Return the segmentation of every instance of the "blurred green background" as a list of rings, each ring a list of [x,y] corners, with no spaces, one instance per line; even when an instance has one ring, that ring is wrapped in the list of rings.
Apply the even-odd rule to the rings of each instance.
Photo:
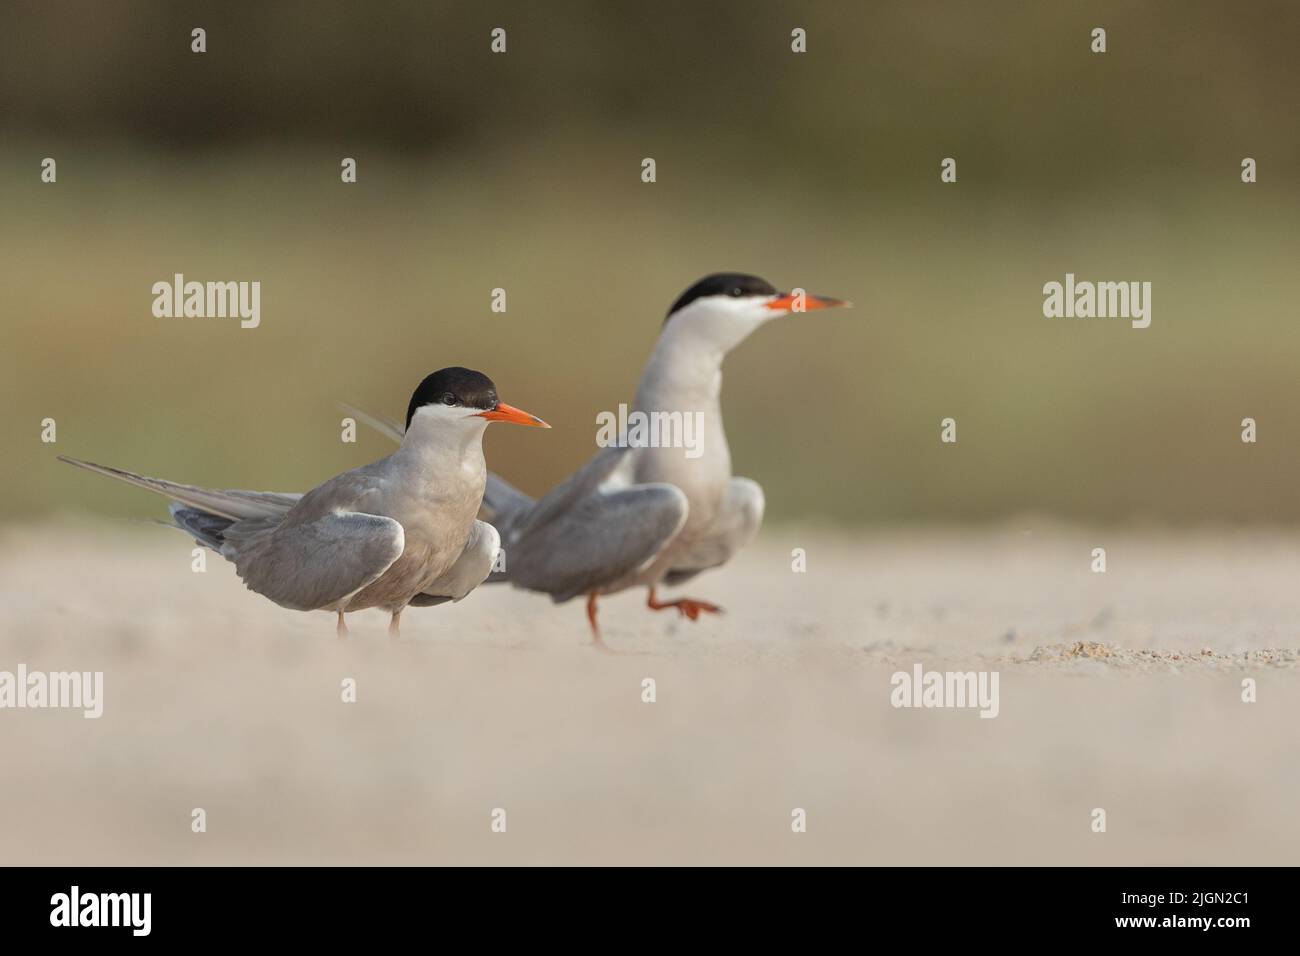
[[[390,450],[376,435],[340,444],[338,399],[399,417],[418,378],[442,365],[465,364],[491,374],[505,400],[545,416],[555,430],[491,429],[489,464],[528,491],[543,492],[593,452],[596,413],[630,399],[669,302],[703,273],[733,269],[855,301],[853,312],[793,317],[763,329],[727,361],[724,401],[736,470],[766,487],[769,521],[901,522],[991,519],[1031,511],[1096,522],[1294,521],[1300,517],[1300,335],[1295,294],[1300,196],[1300,6],[1292,2],[1004,3],[942,2],[152,3],[8,3],[0,17],[0,395],[3,399],[0,520],[26,520],[73,508],[120,515],[161,515],[161,502],[54,462],[58,452],[209,486],[299,490]],[[1153,325],[1043,319],[1041,285],[1070,271],[1082,279],[1153,282]],[[177,271],[194,280],[260,280],[263,324],[152,317],[150,286]],[[356,157],[360,182],[341,184],[339,161]],[[957,158],[958,183],[939,183],[940,159]],[[1260,422],[1257,446],[1238,439],[1244,416]],[[489,31],[508,30],[508,54],[489,53]],[[58,420],[58,444],[40,443],[41,418]],[[939,443],[943,417],[958,420],[957,445]],[[490,289],[507,288],[509,312],[490,312]],[[58,184],[39,182],[43,157],[58,160]],[[1259,183],[1240,183],[1244,156],[1259,161]],[[207,29],[208,53],[189,52],[192,27]],[[1108,29],[1106,54],[1089,52],[1092,27]],[[807,29],[808,53],[790,53],[792,28]],[[640,159],[656,158],[658,182],[640,182]]]

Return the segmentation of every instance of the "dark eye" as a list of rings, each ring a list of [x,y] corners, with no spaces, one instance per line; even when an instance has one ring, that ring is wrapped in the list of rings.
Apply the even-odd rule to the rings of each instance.
[[[743,290],[739,287],[734,287],[730,290],[729,294],[734,297],[739,297],[743,294]]]
[[[444,405],[453,406],[457,403],[456,396],[452,393],[448,392],[443,395],[441,400]]]

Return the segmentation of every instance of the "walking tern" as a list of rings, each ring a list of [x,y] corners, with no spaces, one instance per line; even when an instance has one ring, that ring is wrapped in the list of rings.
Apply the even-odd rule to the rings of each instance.
[[[489,576],[501,543],[494,526],[478,519],[487,476],[481,441],[486,427],[493,420],[549,428],[540,418],[498,401],[494,382],[480,372],[452,366],[428,375],[411,394],[401,446],[389,457],[338,475],[305,494],[208,489],[170,482],[62,456],[64,461],[172,498],[171,513],[174,524],[231,562],[248,588],[291,610],[333,610],[340,638],[348,633],[344,613],[375,607],[391,613],[390,634],[398,636],[402,609],[460,600]]]

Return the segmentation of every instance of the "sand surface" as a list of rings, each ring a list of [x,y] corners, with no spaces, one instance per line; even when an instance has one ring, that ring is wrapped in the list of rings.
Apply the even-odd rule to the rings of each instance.
[[[67,710],[0,710],[0,864],[402,863],[1293,864],[1300,858],[1300,536],[1254,532],[1085,532],[1036,520],[988,530],[870,531],[855,538],[783,529],[768,533],[735,563],[678,591],[725,605],[727,615],[695,623],[644,610],[642,594],[612,596],[601,607],[610,654],[589,647],[583,608],[500,587],[481,589],[458,606],[408,611],[401,641],[390,640],[379,612],[353,615],[351,640],[337,641],[330,615],[287,612],[247,592],[219,558],[193,574],[188,540],[164,529],[121,523],[10,528],[0,531],[0,669],[104,671],[105,713],[96,721]],[[920,663],[926,668],[999,671],[1000,715],[981,720],[974,710],[897,709],[890,705],[890,675]],[[1107,548],[1108,573],[1090,572],[1091,550]],[[807,573],[791,572],[791,548],[807,550]],[[1259,701],[1243,704],[1241,680],[1255,679]],[[207,833],[190,832],[194,807],[206,810]],[[807,811],[807,833],[791,832],[792,809]],[[1092,809],[1106,809],[1107,832],[1091,832]],[[506,833],[491,832],[493,809],[506,810]],[[344,679],[356,680],[357,702],[341,701]],[[657,701],[642,702],[643,679],[654,678]]]

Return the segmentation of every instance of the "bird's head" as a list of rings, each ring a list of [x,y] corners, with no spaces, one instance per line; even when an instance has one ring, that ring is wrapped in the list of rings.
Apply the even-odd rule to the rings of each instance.
[[[406,417],[406,432],[411,433],[413,422],[422,424],[426,422],[433,426],[478,429],[493,421],[504,421],[523,425],[546,428],[551,427],[536,416],[499,401],[494,383],[483,373],[461,367],[449,367],[432,373],[424,378],[412,394]]]
[[[760,277],[738,273],[716,273],[697,281],[674,302],[665,321],[664,332],[684,333],[696,336],[715,345],[725,352],[736,346],[757,328],[773,319],[796,313],[851,305],[843,300],[796,291],[792,293],[781,292]]]

